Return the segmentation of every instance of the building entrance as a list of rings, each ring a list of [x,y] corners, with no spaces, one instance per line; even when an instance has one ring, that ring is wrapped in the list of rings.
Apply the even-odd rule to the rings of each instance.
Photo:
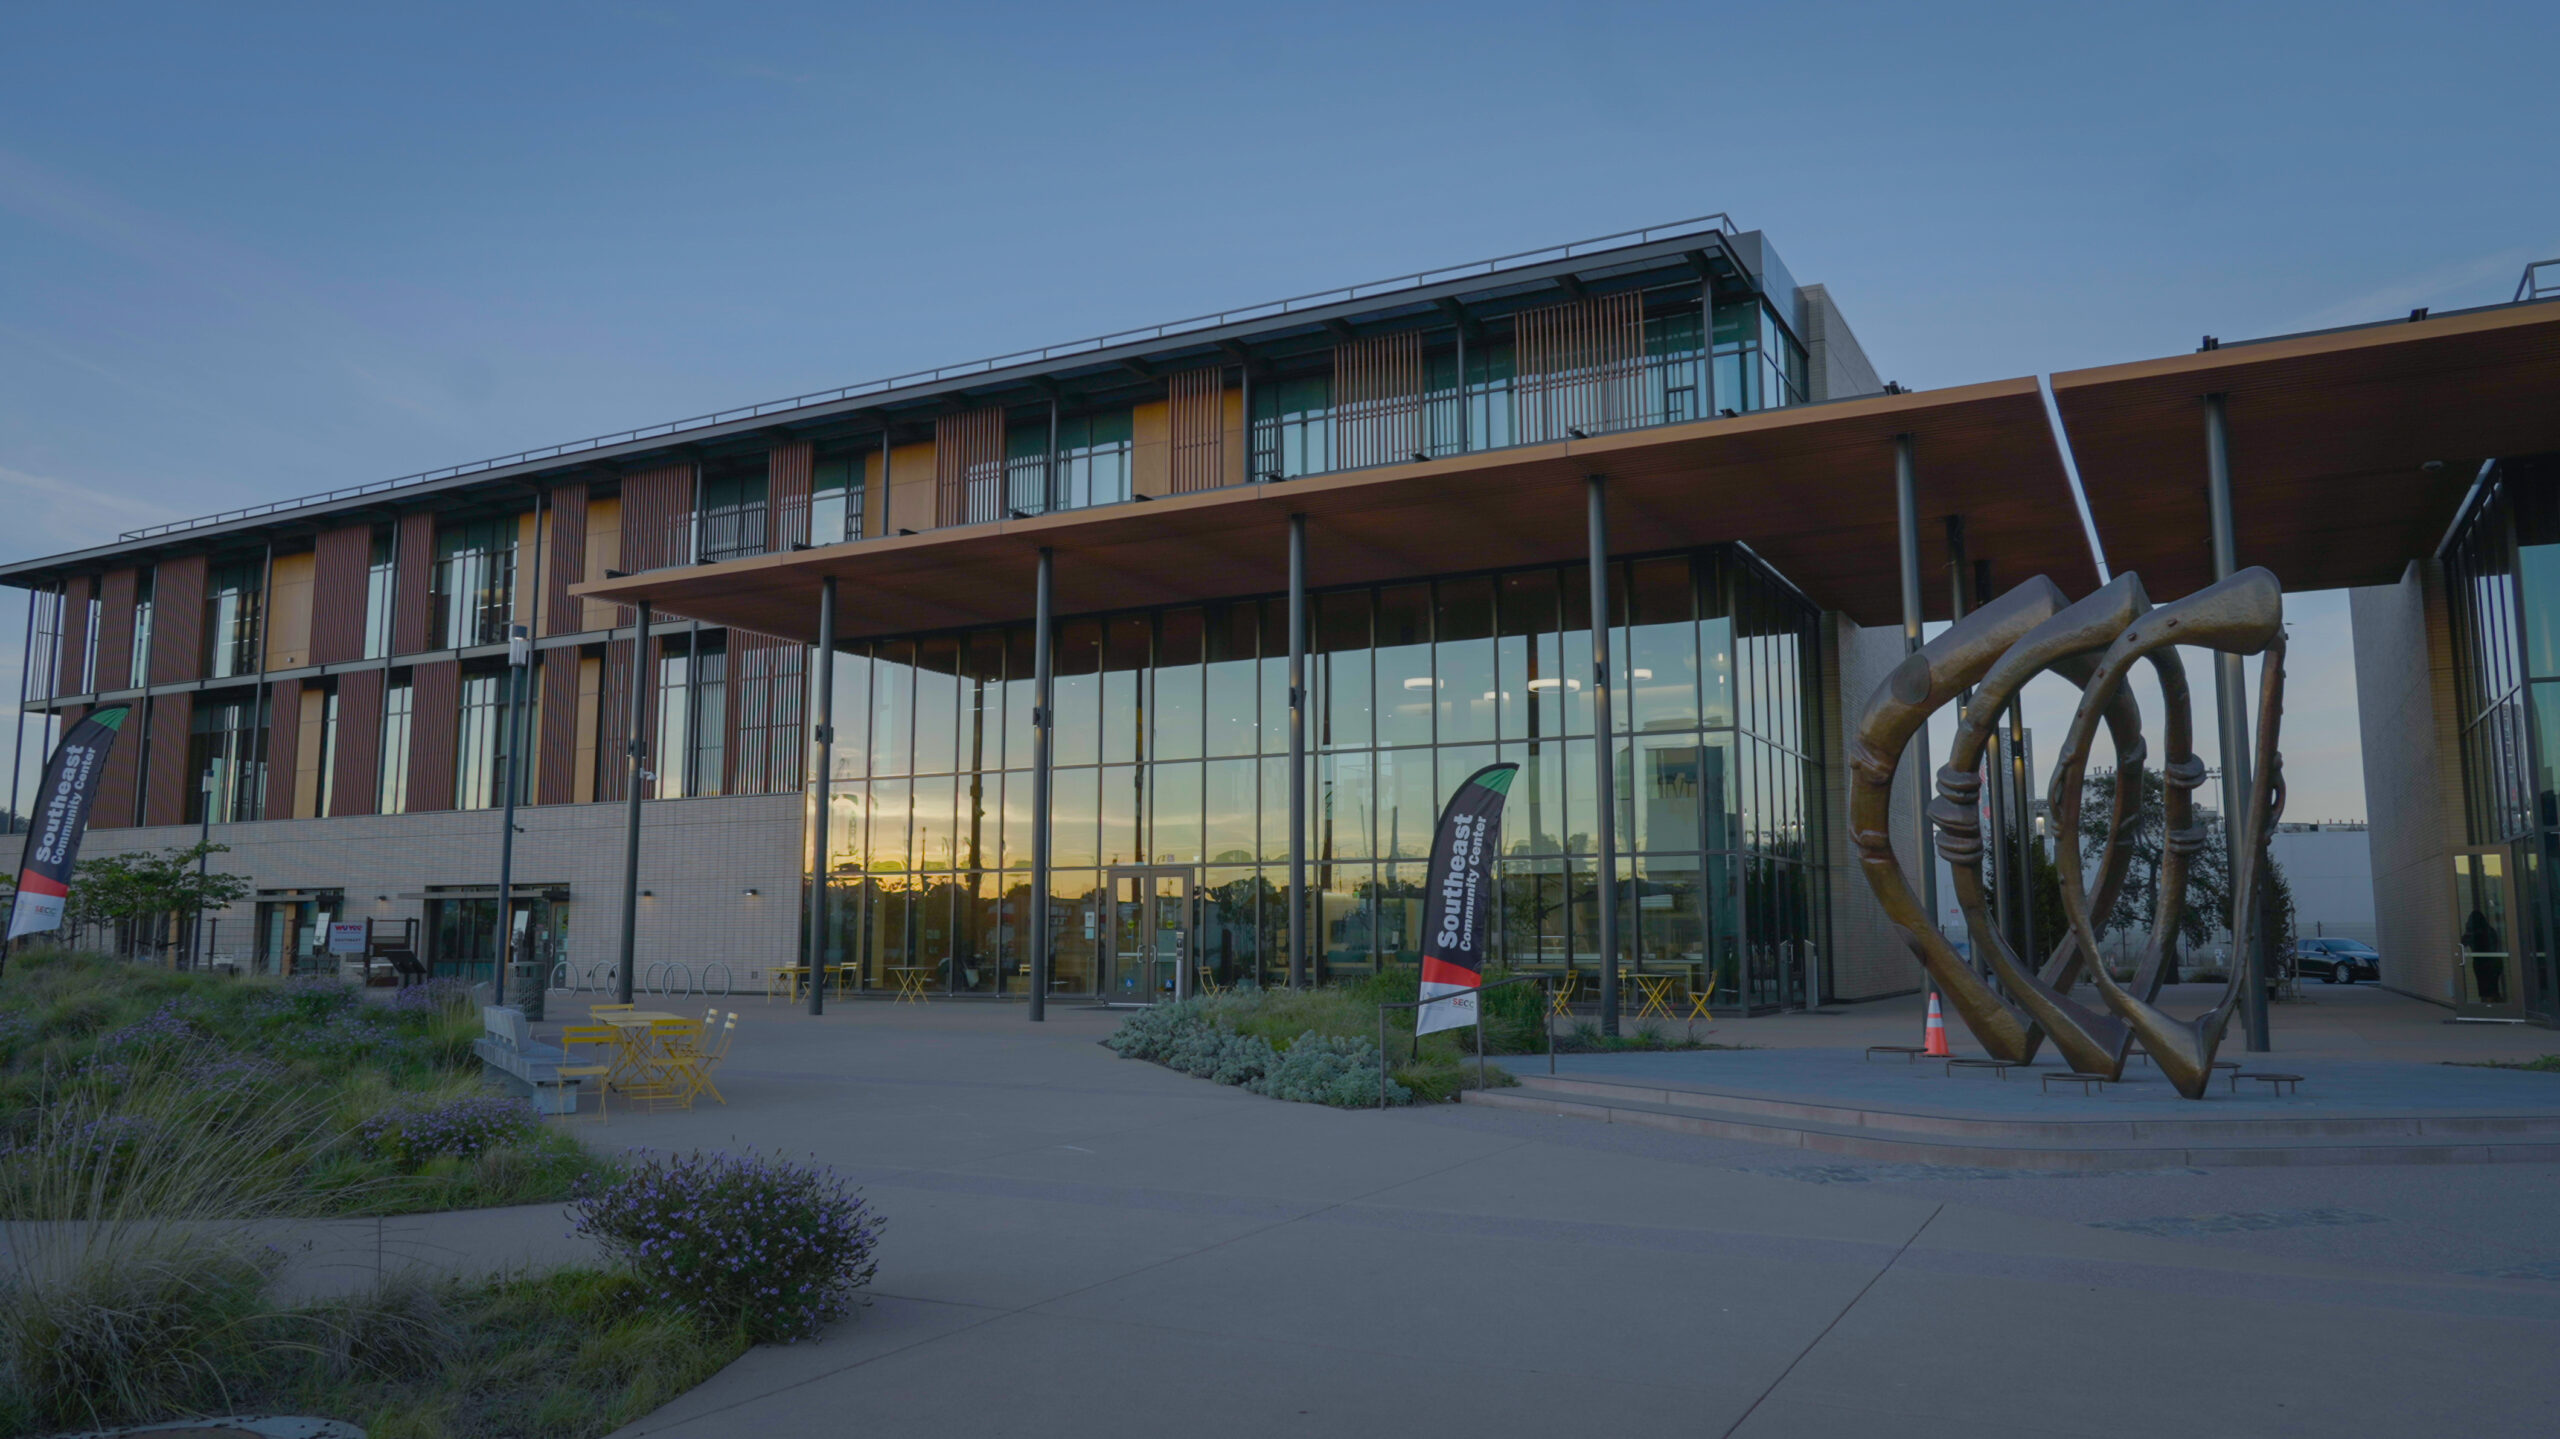
[[[2516,928],[2518,909],[2508,851],[2501,849],[2465,851],[2453,855],[2457,954],[2457,1015],[2471,1019],[2522,1020]]]
[[[1145,1004],[1188,997],[1196,980],[1197,893],[1196,870],[1187,866],[1126,866],[1107,869],[1110,921],[1107,927],[1104,995],[1109,1004]]]

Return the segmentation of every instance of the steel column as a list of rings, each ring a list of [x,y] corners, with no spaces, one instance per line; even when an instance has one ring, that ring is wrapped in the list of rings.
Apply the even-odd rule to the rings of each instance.
[[[1610,691],[1608,544],[1605,476],[1595,474],[1587,478],[1587,535],[1595,763],[1597,779],[1598,942],[1601,953],[1601,1025],[1604,1035],[1619,1033],[1619,922],[1616,865],[1616,795]]]
[[[1907,652],[1916,654],[1923,645],[1923,612],[1918,511],[1913,437],[1906,433],[1895,439],[1895,468],[1902,616]],[[1933,929],[1939,925],[1939,905],[1927,807],[1931,772],[1927,729],[1924,725],[1913,737],[1915,771],[1920,778],[1921,794],[1914,806],[1917,866],[1921,877],[1921,898]]]
[[[26,616],[22,634],[20,683],[21,689],[15,722],[15,740],[11,765],[11,786],[8,807],[12,834],[23,826],[31,830],[31,825],[26,825],[19,797],[23,768],[25,707],[32,668],[32,635],[37,592],[29,588]],[[137,744],[141,743],[142,727],[137,726]]]
[[[1043,546],[1038,553],[1035,585],[1033,731],[1032,864],[1030,928],[1029,1018],[1034,1022],[1045,1021],[1045,995],[1050,984],[1052,931],[1051,922],[1051,816],[1054,755],[1053,734],[1053,551]]]
[[[1305,988],[1309,978],[1306,949],[1306,856],[1307,840],[1306,711],[1306,649],[1307,627],[1305,557],[1306,523],[1303,513],[1289,516],[1287,612],[1289,635],[1287,678],[1289,712],[1289,890],[1288,951],[1289,983],[1292,988]]]
[[[811,832],[806,955],[809,980],[808,1013],[814,1017],[824,1012],[824,964],[829,913],[828,894],[829,825],[834,733],[834,652],[837,581],[832,575],[821,578],[814,671],[815,711],[812,717],[812,736],[815,741],[813,783],[815,799]]]
[[[2251,788],[2249,718],[2247,710],[2245,661],[2241,655],[2217,652],[2215,671],[2225,833],[2231,877],[2240,874],[2240,833]],[[2220,393],[2205,396],[2210,534],[2215,581],[2227,578],[2238,569],[2228,446],[2226,397]],[[2246,966],[2242,1007],[2247,1051],[2257,1053],[2271,1049],[2265,988],[2266,960],[2261,935],[2240,936],[2232,935],[2233,961]],[[2241,896],[2230,896],[2235,914]]]
[[[641,599],[636,607],[630,701],[628,711],[624,896],[617,982],[617,1000],[628,1005],[633,999],[639,871],[642,790],[646,745],[647,696],[654,679],[646,665],[652,610],[651,602]]]
[[[511,626],[507,698],[500,760],[502,772],[502,827],[498,880],[496,965],[492,993],[494,1003],[506,1004],[506,982],[513,959],[512,890],[512,865],[518,796],[518,755],[521,745],[521,714],[524,683],[531,656],[531,640],[528,626]],[[530,997],[519,1002],[528,1020],[541,1020],[545,980],[533,986]]]

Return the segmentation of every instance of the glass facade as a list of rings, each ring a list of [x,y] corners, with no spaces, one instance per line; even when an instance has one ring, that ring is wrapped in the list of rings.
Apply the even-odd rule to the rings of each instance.
[[[2560,1022],[2560,968],[2553,936],[2560,933],[2560,894],[2554,894],[2560,850],[2560,460],[2499,461],[2440,558],[2444,567],[2461,752],[2466,853],[2456,856],[2457,999],[2466,1009]]]
[[[203,823],[209,807],[214,822],[246,821],[261,817],[265,786],[267,711],[264,690],[230,695],[204,694],[194,704],[190,725],[188,774],[194,778],[184,811],[186,823]]]
[[[261,668],[258,652],[264,560],[252,556],[214,565],[209,572],[204,605],[202,674],[213,679],[256,674]]]
[[[1310,959],[1324,978],[1417,962],[1423,874],[1440,804],[1471,772],[1501,760],[1523,765],[1505,817],[1495,936],[1500,963],[1587,973],[1598,961],[1597,779],[1587,572],[1551,567],[1322,592],[1310,595],[1307,909]],[[1613,737],[1623,958],[1630,966],[1678,974],[1728,1004],[1808,1003],[1823,955],[1816,611],[1746,551],[1719,548],[1612,564]],[[1285,974],[1289,794],[1285,601],[1259,599],[1067,619],[1056,626],[1052,886],[1056,992],[1110,994],[1128,986],[1137,889],[1181,880],[1189,961],[1220,984]],[[935,992],[1019,993],[1024,985],[1031,839],[1031,633],[1017,627],[857,644],[836,658],[834,769],[828,785],[831,963],[856,963],[867,987],[918,979]]]
[[[453,525],[438,532],[432,578],[434,630],[429,643],[435,647],[460,647],[505,643],[511,611],[520,521],[510,516]]]

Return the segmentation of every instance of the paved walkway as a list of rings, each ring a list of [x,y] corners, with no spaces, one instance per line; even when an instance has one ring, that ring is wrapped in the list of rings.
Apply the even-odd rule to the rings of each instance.
[[[1811,1162],[1797,1152],[1463,1107],[1356,1113],[1277,1103],[1115,1057],[1095,1043],[1118,1017],[1066,1008],[1034,1028],[1017,1008],[844,1006],[820,1020],[749,1001],[725,1087],[731,1106],[617,1119],[585,1134],[600,1143],[761,1148],[814,1155],[855,1175],[890,1221],[872,1305],[817,1344],[761,1349],[624,1434],[669,1436],[907,1434],[1552,1435],[1608,1426],[1703,1435],[2524,1435],[2560,1426],[2548,1365],[2560,1337],[2560,1165],[2074,1176]],[[538,1247],[538,1213],[501,1232],[479,1215],[404,1222],[404,1242],[463,1257],[489,1232]],[[1864,1017],[1792,1020],[1836,1043]],[[1751,1021],[1753,1041],[1791,1021]]]

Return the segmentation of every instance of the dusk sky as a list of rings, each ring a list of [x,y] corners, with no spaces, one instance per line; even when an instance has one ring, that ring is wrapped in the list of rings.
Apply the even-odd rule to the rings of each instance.
[[[0,551],[16,559],[106,542],[123,529],[1108,330],[1715,211],[1768,232],[1799,279],[1828,284],[1883,376],[1929,388],[2193,350],[2202,333],[2238,338],[2508,299],[2526,261],[2560,254],[2556,6],[1324,5],[1274,7],[863,5],[156,6],[17,3],[0,27]],[[2295,818],[2363,817],[2343,596],[2298,596],[2288,752]],[[2040,692],[2034,724],[2058,737],[2062,713]]]

